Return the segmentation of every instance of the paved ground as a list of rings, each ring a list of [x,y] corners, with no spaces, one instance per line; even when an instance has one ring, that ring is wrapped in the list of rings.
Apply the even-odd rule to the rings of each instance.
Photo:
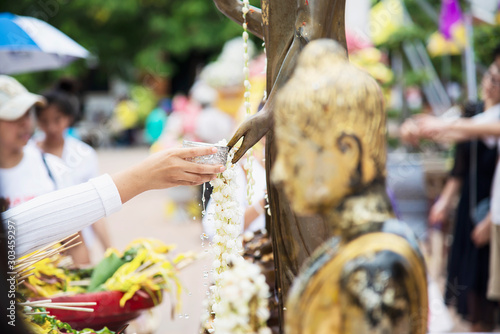
[[[167,196],[166,191],[153,191],[143,194],[133,199],[124,206],[121,211],[113,215],[107,219],[114,246],[121,250],[131,241],[140,237],[151,237],[160,239],[167,243],[178,244],[178,251],[202,251],[200,235],[201,231],[201,224],[191,219],[180,222],[169,221],[165,218],[164,209]],[[182,281],[191,294],[185,293],[183,297],[182,320],[177,314],[173,320],[170,316],[169,297],[167,296],[162,304],[155,313],[154,319],[159,322],[158,329],[153,333],[160,334],[193,334],[198,333],[198,326],[201,313],[201,307],[206,288],[202,277],[204,266],[209,262],[205,259],[183,270],[181,276]],[[100,165],[102,173],[111,173],[131,165],[145,158],[148,154],[147,149],[125,149],[121,150],[98,150]],[[144,323],[140,323],[137,334],[147,334]],[[188,320],[184,315],[188,314]]]
[[[201,232],[201,224],[186,216],[175,221],[165,219],[165,206],[168,196],[176,196],[184,192],[177,187],[174,191],[154,191],[143,194],[133,199],[124,206],[121,211],[108,218],[108,224],[112,237],[112,241],[116,248],[123,249],[130,241],[140,237],[151,237],[158,238],[167,243],[178,244],[178,251],[202,251],[200,236]],[[177,314],[173,320],[170,316],[169,297],[156,310],[154,315],[148,322],[156,322],[157,329],[150,333],[159,334],[198,334],[198,326],[201,313],[201,307],[206,289],[203,278],[204,266],[209,265],[209,259],[199,262],[184,270],[181,275],[182,281],[191,294],[185,293],[183,301],[182,319]],[[99,159],[102,173],[112,173],[131,165],[145,158],[149,154],[146,148],[135,148],[133,149],[98,150]],[[143,321],[133,330],[126,332],[129,333],[148,334],[147,326]],[[454,332],[466,332],[468,328],[466,324],[460,321],[454,316],[456,324]],[[98,252],[95,252],[94,256],[98,256]]]

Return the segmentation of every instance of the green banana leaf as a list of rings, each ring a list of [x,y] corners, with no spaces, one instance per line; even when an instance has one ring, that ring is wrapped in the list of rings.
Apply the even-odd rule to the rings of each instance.
[[[101,290],[100,286],[108,280],[116,271],[120,267],[127,262],[125,259],[118,257],[115,253],[111,253],[110,255],[102,259],[95,267],[92,274],[89,287],[88,286],[87,292],[95,292]]]

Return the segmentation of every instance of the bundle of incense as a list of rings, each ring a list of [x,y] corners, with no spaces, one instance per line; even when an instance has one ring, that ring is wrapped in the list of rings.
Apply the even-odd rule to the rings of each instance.
[[[50,244],[42,248],[22,259],[16,261],[16,266],[15,270],[19,281],[27,277],[26,273],[34,269],[33,265],[38,262],[44,259],[49,258],[56,254],[60,253],[81,244],[81,241],[73,244],[70,243],[79,238],[78,232],[67,237]],[[62,245],[58,245],[64,242],[66,243]]]
[[[42,300],[19,303],[20,306],[28,306],[32,308],[37,307],[49,309],[57,309],[73,311],[90,312],[94,312],[93,308],[80,307],[83,306],[94,306],[98,304],[95,302],[53,302],[49,299],[47,300]]]
[[[160,262],[154,264],[150,261],[146,261],[141,265],[133,272],[128,275],[131,275],[135,273],[140,272],[147,275],[153,275],[162,265],[162,263]],[[176,270],[181,270],[185,268],[195,262],[197,259],[202,257],[203,255],[192,254],[190,257],[187,257],[175,265]]]
[[[75,281],[70,281],[69,284],[71,286],[89,286],[91,280],[89,279],[85,279],[81,280]]]

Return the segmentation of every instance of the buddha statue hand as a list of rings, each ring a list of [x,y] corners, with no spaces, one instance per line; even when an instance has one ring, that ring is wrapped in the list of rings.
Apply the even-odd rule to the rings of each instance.
[[[273,120],[272,114],[264,109],[263,109],[243,122],[227,145],[231,149],[243,136],[243,141],[240,147],[234,156],[232,163],[237,163],[250,148],[252,147],[271,129]]]

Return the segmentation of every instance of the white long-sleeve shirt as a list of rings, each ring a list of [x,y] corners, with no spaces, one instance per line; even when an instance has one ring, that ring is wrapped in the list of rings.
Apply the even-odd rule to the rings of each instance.
[[[22,204],[3,213],[3,221],[5,226],[15,226],[15,239],[16,257],[21,257],[51,243],[66,237],[81,230],[85,227],[102,218],[120,210],[122,205],[119,193],[110,175],[106,174],[99,177],[92,179],[85,183],[42,195]]]
[[[496,225],[500,225],[500,158],[497,162],[493,183],[492,184],[490,202],[490,210],[492,222]],[[492,107],[484,111],[484,112],[473,117],[473,120],[478,124],[485,124],[499,122],[500,120],[500,104],[497,104]],[[488,147],[492,148],[496,146],[500,154],[500,137],[490,136],[481,138]]]

